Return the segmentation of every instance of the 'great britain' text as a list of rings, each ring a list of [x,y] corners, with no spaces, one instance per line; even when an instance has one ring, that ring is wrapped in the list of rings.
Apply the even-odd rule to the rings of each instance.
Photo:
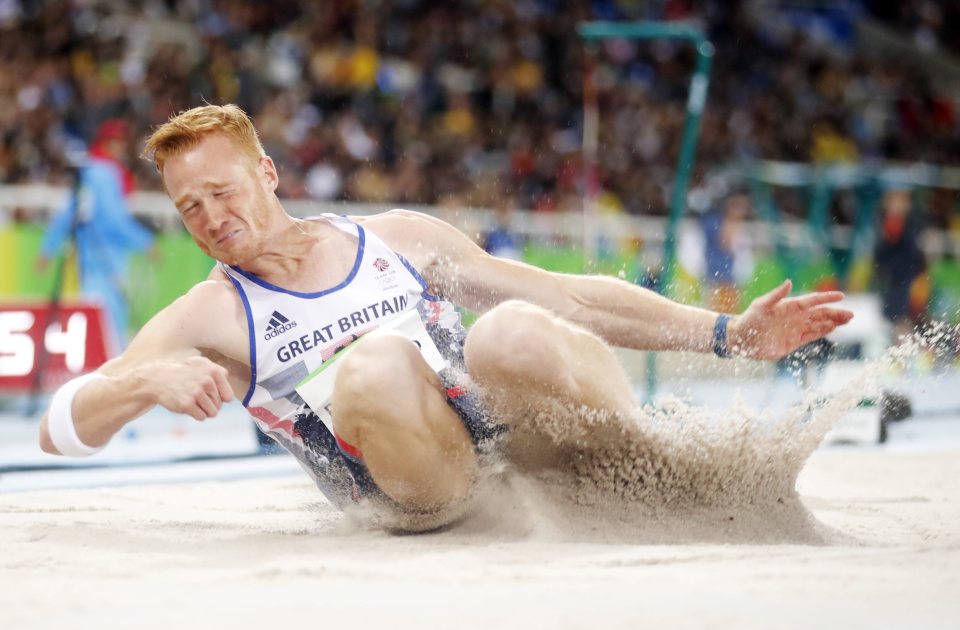
[[[335,323],[325,325],[299,337],[279,347],[277,351],[277,358],[284,363],[299,355],[317,347],[324,346],[333,342],[336,329],[340,334],[344,334],[353,329],[360,327],[387,316],[399,313],[405,310],[407,305],[407,298],[404,294],[395,297],[371,304],[337,319]]]

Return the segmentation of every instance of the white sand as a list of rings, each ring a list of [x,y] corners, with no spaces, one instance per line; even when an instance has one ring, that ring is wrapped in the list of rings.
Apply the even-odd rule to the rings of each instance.
[[[511,444],[549,446],[556,467],[523,474],[509,466],[484,486],[470,515],[441,531],[416,535],[391,534],[341,514],[323,500],[306,477],[0,494],[0,630],[36,628],[278,628],[357,624],[361,627],[545,628],[618,627],[891,627],[960,628],[960,442],[956,418],[940,420],[955,436],[910,450],[897,446],[816,450],[821,438],[843,412],[857,404],[876,370],[867,369],[859,380],[823,401],[808,403],[772,418],[737,405],[714,412],[668,400],[617,422],[542,402],[511,431]],[[905,437],[918,424],[912,419],[895,429]]]
[[[840,449],[815,452],[797,483],[803,502],[816,517],[819,540],[790,541],[762,544],[743,540],[754,525],[714,522],[697,514],[673,524],[672,540],[652,545],[664,527],[615,528],[609,518],[598,518],[596,532],[570,525],[551,502],[541,500],[532,481],[514,476],[502,499],[478,516],[438,533],[411,536],[363,530],[322,501],[305,477],[222,483],[0,494],[0,627],[7,629],[46,628],[239,628],[324,627],[332,623],[401,627],[478,627],[577,628],[597,625],[687,627],[960,627],[960,450],[936,452]]]

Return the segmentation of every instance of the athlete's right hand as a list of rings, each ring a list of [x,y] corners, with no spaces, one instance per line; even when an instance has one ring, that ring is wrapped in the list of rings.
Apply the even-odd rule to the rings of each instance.
[[[202,356],[194,356],[183,361],[157,362],[149,364],[148,368],[156,403],[173,412],[186,414],[199,421],[216,416],[224,403],[232,401],[235,397],[228,380],[228,373],[226,369]]]

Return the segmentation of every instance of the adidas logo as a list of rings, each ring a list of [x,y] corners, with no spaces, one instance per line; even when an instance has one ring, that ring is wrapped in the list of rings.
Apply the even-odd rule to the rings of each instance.
[[[277,328],[289,322],[289,319],[284,316],[277,311],[274,311],[269,322],[268,330],[271,328]]]
[[[264,336],[264,340],[268,340],[279,336],[285,332],[297,326],[297,322],[289,319],[277,311],[273,311]]]

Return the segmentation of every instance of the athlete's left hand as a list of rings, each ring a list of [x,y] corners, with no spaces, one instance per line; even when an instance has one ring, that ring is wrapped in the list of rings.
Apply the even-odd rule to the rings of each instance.
[[[756,359],[778,359],[803,345],[827,335],[839,326],[848,323],[854,315],[850,310],[827,306],[843,299],[843,293],[838,291],[819,292],[793,298],[786,297],[792,288],[792,282],[787,280],[777,288],[755,299],[744,313],[732,319],[728,328],[728,346],[733,354]]]

